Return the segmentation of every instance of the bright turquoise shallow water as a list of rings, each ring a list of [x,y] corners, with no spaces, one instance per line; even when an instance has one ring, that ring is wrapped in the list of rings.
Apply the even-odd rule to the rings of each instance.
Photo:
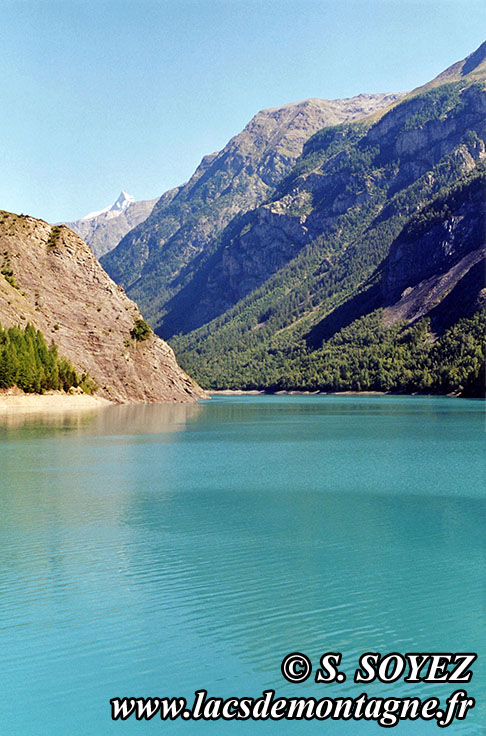
[[[359,654],[366,651],[476,651],[481,655],[467,692],[479,701],[465,721],[448,728],[448,733],[483,734],[486,720],[485,613],[486,527],[484,402],[419,397],[291,397],[222,397],[194,406],[111,407],[88,415],[0,420],[0,638],[1,666],[0,732],[11,735],[200,734],[379,734],[384,729],[364,723],[275,723],[111,722],[109,699],[116,696],[192,696],[195,689],[206,688],[213,696],[257,696],[270,687],[280,695],[310,696],[375,694],[447,697],[457,686],[398,684],[366,688],[351,682]],[[280,674],[281,657],[294,650],[306,652],[316,665],[322,652],[343,651],[348,681],[341,685],[286,684]],[[401,736],[441,733],[435,724],[403,723],[393,731]]]

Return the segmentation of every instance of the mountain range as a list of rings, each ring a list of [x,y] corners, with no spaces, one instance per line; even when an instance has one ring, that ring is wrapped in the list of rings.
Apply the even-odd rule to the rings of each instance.
[[[205,395],[196,383],[208,389],[417,392],[485,396],[486,122],[486,42],[473,53],[410,93],[367,95],[332,101],[313,99],[259,112],[220,152],[205,156],[189,181],[152,201],[136,202],[124,190],[114,204],[70,224],[53,226],[30,217],[0,211],[0,325],[30,324],[45,336],[0,332],[0,372],[9,372],[8,360],[17,345],[22,354],[17,373],[34,360],[38,382],[44,373],[38,352],[54,339],[64,357],[106,397],[116,401],[194,400]],[[49,368],[48,384],[57,367],[52,359]],[[64,373],[72,369],[59,358]]]
[[[123,238],[116,248],[102,258],[103,267],[132,295],[158,334],[170,340],[183,366],[205,387],[321,390],[476,391],[480,382],[477,352],[483,339],[477,314],[484,304],[484,161],[486,157],[486,42],[471,55],[448,68],[435,79],[405,95],[364,96],[332,102],[313,100],[259,113],[221,152],[205,158],[187,184],[167,193],[157,203],[151,215]],[[461,374],[453,375],[456,358],[451,344],[461,334],[475,355]],[[369,350],[358,352],[365,334]]]
[[[183,287],[188,286],[200,258],[213,252],[223,231],[236,216],[254,208],[268,199],[278,184],[292,169],[307,139],[325,126],[360,118],[395,101],[400,95],[375,95],[361,95],[350,99],[329,101],[314,99],[259,112],[220,152],[205,157],[189,181],[184,185],[168,192],[159,199],[149,217],[125,236],[117,247],[101,259],[102,265],[115,280],[124,286],[156,329],[168,334],[180,329],[179,319],[170,331],[166,326],[172,320],[168,304]]]

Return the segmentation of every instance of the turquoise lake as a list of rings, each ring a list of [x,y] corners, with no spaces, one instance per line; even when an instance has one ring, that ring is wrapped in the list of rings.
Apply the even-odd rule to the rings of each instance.
[[[483,734],[486,721],[486,522],[484,402],[449,398],[374,396],[225,396],[188,406],[116,406],[81,414],[0,418],[0,635],[1,669],[0,732],[10,736],[145,734],[334,734],[349,736],[387,733],[375,723],[357,722],[163,722],[111,721],[111,697],[193,697],[196,689],[206,689],[212,697],[257,697],[267,688],[279,695],[309,697],[375,695],[445,698],[461,687],[478,701],[465,720],[448,727],[447,734]],[[360,653],[367,652],[478,652],[469,685],[407,683],[359,685],[352,681]],[[322,652],[342,652],[347,681],[341,684],[286,683],[279,669],[284,655],[292,651],[306,652],[316,669]],[[391,731],[404,736],[442,733],[435,723],[404,722]]]

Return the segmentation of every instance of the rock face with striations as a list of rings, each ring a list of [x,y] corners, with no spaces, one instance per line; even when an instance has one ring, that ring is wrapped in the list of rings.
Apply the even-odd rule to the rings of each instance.
[[[159,200],[148,219],[128,233],[114,250],[102,258],[102,265],[117,283],[122,284],[137,302],[154,327],[170,334],[178,329],[170,314],[170,300],[191,281],[200,256],[208,257],[217,247],[219,235],[233,218],[264,202],[284,176],[289,173],[302,150],[304,142],[314,133],[325,126],[358,119],[390,104],[399,98],[399,94],[377,94],[332,101],[313,99],[259,112],[220,152],[205,157],[188,183]],[[163,321],[169,312],[167,324]]]
[[[0,272],[12,273],[14,277],[0,273],[0,321],[4,326],[23,325],[29,322],[42,331],[47,341],[55,340],[61,354],[72,361],[80,373],[88,372],[99,388],[96,394],[117,402],[194,401],[205,394],[178,366],[171,348],[152,333],[144,341],[138,341],[130,334],[141,315],[137,307],[102,269],[88,246],[66,226],[54,227],[41,220],[0,211]]]
[[[129,231],[142,222],[149,216],[158,199],[137,202],[133,197],[123,190],[114,204],[100,211],[91,213],[76,221],[64,223],[81,237],[92,249],[97,259],[112,250]]]

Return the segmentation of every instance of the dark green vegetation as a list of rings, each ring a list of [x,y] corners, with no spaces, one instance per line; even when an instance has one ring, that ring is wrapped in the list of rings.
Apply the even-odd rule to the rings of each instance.
[[[3,261],[0,273],[10,285],[17,289],[18,287],[11,264],[10,256],[7,250],[3,254]]]
[[[58,242],[59,238],[61,234],[61,226],[53,226],[50,232],[49,237],[47,243],[47,248],[55,248]]]
[[[96,389],[96,385],[87,375],[79,376],[71,362],[59,355],[54,341],[49,348],[41,332],[29,324],[25,328],[13,327],[5,329],[0,324],[0,388],[4,389],[16,386],[28,393],[42,393],[48,390],[56,390],[67,391],[73,387],[79,387],[86,393],[91,394]]]
[[[133,328],[130,333],[131,337],[137,341],[141,342],[146,340],[152,332],[151,328],[145,320],[141,319],[137,319]]]
[[[395,393],[455,393],[472,396],[484,391],[485,341],[484,329],[485,311],[477,312],[473,317],[460,320],[434,343],[430,341],[430,320],[424,319],[412,326],[398,323],[389,328],[384,328],[378,311],[355,322],[335,335],[319,350],[309,355],[304,355],[291,362],[275,387],[287,390],[303,387],[308,390],[335,391],[389,391]]]
[[[486,354],[484,329],[486,314],[484,310],[475,313],[472,317],[461,319],[433,344],[430,338],[430,319],[424,319],[411,326],[400,322],[388,328],[383,327],[381,311],[377,311],[356,321],[333,336],[321,349],[314,351],[299,349],[276,352],[260,366],[243,366],[240,372],[226,378],[227,368],[223,362],[220,375],[210,371],[200,379],[209,386],[221,389],[230,388],[257,389],[263,386],[270,391],[299,390],[333,392],[338,391],[380,391],[398,393],[455,393],[466,396],[484,395]]]
[[[483,395],[482,364],[485,343],[478,311],[484,306],[486,106],[486,47],[485,43],[475,53],[390,108],[363,120],[326,127],[309,138],[299,159],[275,181],[265,203],[234,217],[205,248],[197,244],[197,255],[178,272],[176,290],[169,291],[164,267],[171,268],[162,247],[158,261],[166,265],[152,269],[132,287],[133,296],[153,305],[147,313],[161,336],[170,338],[181,365],[205,388],[418,391]],[[192,214],[204,223],[210,211],[195,209]],[[140,251],[150,252],[148,230]],[[186,249],[195,247],[187,231]],[[206,186],[209,180],[203,171],[200,179]],[[214,216],[213,204],[205,202]]]

